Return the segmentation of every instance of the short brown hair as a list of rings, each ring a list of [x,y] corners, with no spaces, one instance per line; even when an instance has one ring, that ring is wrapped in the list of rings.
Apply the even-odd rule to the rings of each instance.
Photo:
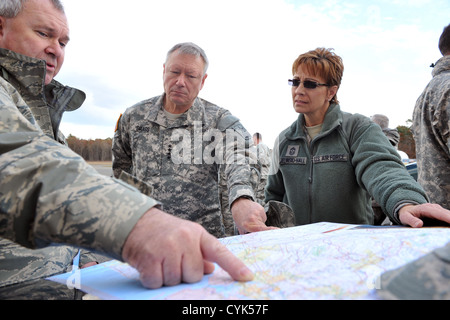
[[[299,66],[305,67],[306,71],[312,75],[320,77],[325,80],[327,85],[340,87],[344,70],[343,59],[331,51],[334,49],[318,48],[303,54],[298,57],[293,64],[292,71],[295,75]],[[333,103],[339,103],[336,94],[331,101]]]

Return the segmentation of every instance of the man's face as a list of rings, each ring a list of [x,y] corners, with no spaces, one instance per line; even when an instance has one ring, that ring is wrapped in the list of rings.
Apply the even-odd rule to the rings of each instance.
[[[169,105],[164,106],[171,112],[178,111],[183,112],[190,108],[203,86],[207,75],[204,75],[204,62],[202,58],[194,55],[182,54],[175,51],[169,58],[164,66],[164,87],[166,95],[166,99]]]
[[[45,84],[49,84],[53,78],[57,75],[64,61],[65,51],[65,47],[69,41],[69,30],[67,20],[65,15],[54,7],[50,0],[27,0],[22,11],[17,17],[9,19],[4,17],[0,17],[0,47],[34,58],[45,60],[47,64],[46,73]]]

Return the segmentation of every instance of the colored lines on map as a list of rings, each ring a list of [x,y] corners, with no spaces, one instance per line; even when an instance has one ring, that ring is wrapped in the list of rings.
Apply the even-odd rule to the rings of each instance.
[[[329,233],[340,230],[344,229],[348,227],[348,225],[347,225],[334,229],[323,232],[322,232],[323,234],[328,233]]]

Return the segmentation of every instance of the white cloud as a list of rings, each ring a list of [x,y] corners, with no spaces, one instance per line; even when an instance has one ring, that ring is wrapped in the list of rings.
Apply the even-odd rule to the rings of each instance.
[[[411,7],[403,0],[396,3],[382,1],[367,3],[353,0],[339,1],[261,0],[232,0],[228,1],[200,0],[187,1],[179,0],[153,1],[129,0],[125,3],[117,0],[65,1],[66,10],[71,28],[71,42],[67,49],[66,62],[61,75],[61,82],[83,87],[90,97],[78,113],[85,114],[99,125],[95,128],[82,128],[82,116],[70,115],[63,119],[75,136],[90,135],[94,138],[112,134],[118,115],[134,103],[162,93],[162,65],[167,51],[177,42],[188,41],[195,42],[204,48],[211,62],[208,79],[200,96],[227,109],[240,118],[250,132],[260,131],[269,145],[273,143],[277,134],[298,118],[293,110],[287,80],[291,75],[291,66],[297,55],[317,47],[331,47],[344,59],[345,69],[343,84],[339,93],[342,109],[367,115],[382,112],[390,117],[392,126],[403,125],[411,116],[415,101],[431,77],[431,69],[427,66],[438,59],[437,40],[449,18],[442,13],[449,10],[450,4],[437,0],[432,7],[425,1],[414,1]],[[107,131],[98,130],[102,125]]]

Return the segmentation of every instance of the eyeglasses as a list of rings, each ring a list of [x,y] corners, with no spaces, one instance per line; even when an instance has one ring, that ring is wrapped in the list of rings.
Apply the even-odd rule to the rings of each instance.
[[[325,86],[329,87],[331,85],[325,84],[321,84],[317,82],[309,80],[304,80],[303,83],[304,88],[311,89],[315,89],[319,86]],[[290,79],[289,81],[288,79],[288,84],[294,87],[299,87],[302,82],[298,79]]]

